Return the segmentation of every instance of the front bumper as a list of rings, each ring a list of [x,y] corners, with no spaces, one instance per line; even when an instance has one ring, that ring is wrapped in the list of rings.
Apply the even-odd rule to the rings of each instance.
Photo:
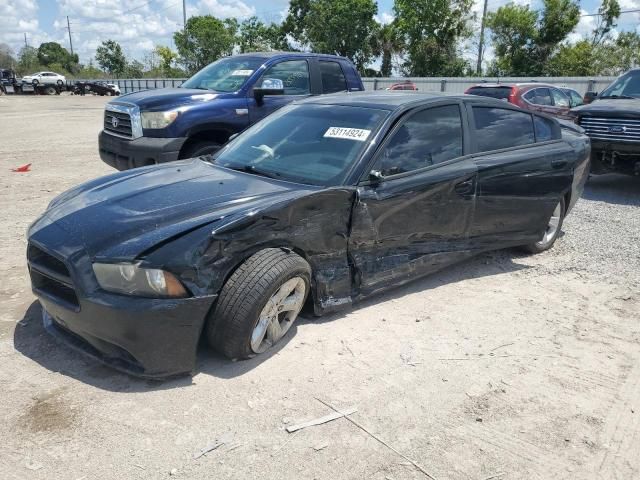
[[[135,376],[157,378],[192,373],[195,368],[197,345],[208,312],[217,296],[199,297],[180,299],[153,299],[130,297],[105,293],[100,293],[88,298],[78,298],[80,307],[73,312],[41,292],[34,290],[43,308],[43,323],[48,331],[72,347],[114,368]]]
[[[591,139],[591,172],[595,174],[614,173],[620,173],[632,175],[636,175],[640,174],[640,142],[614,142],[606,140]]]
[[[102,160],[109,165],[121,171],[133,168],[167,162],[177,160],[181,149],[187,138],[170,138],[142,137],[134,139],[128,139],[109,134],[101,131],[99,135],[99,153]]]

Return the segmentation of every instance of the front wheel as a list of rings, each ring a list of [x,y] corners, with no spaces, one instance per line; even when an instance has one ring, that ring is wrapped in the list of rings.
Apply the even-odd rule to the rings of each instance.
[[[198,157],[212,154],[218,151],[221,147],[221,145],[217,143],[208,141],[200,141],[202,142],[197,142],[185,149],[185,151],[180,155],[180,159],[185,159]]]
[[[230,359],[246,359],[265,352],[280,340],[289,330],[303,307],[310,289],[311,268],[307,262],[297,254],[277,248],[269,248],[254,254],[233,273],[222,289],[213,314],[207,324],[206,333],[209,344]]]
[[[44,91],[45,91],[45,94],[50,95],[54,95],[56,94],[56,90],[55,87],[51,86],[47,86]]]
[[[537,242],[523,246],[524,250],[534,254],[543,252],[551,248],[554,244],[560,233],[566,211],[565,201],[563,197],[555,207],[542,238]]]

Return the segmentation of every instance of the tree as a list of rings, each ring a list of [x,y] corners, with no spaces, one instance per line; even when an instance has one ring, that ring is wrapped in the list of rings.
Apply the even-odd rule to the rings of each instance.
[[[335,54],[350,58],[361,72],[374,55],[374,35],[376,31],[376,24],[374,17],[377,12],[377,3],[373,0],[292,0],[283,27],[285,32],[298,42],[310,46],[311,50],[315,52]]]
[[[595,46],[599,45],[606,39],[607,39],[612,29],[616,27],[616,22],[620,15],[620,6],[617,0],[604,0],[598,10],[599,15],[596,18],[596,27],[593,32],[591,43]]]
[[[118,76],[123,74],[127,65],[127,61],[120,44],[112,40],[106,40],[101,43],[101,45],[97,47],[96,52],[95,59],[102,69],[110,74]]]
[[[13,68],[17,62],[13,55],[13,51],[9,45],[5,43],[0,43],[0,67],[5,68]]]
[[[173,70],[173,64],[177,57],[177,54],[172,50],[169,47],[157,45],[154,51],[159,59],[159,68],[163,75],[168,77],[172,76]]]
[[[17,70],[19,74],[24,75],[35,72],[42,69],[38,59],[38,51],[35,47],[25,46],[20,51],[18,57],[18,66]]]
[[[512,75],[523,74],[528,71],[530,62],[530,53],[534,43],[536,34],[537,12],[529,10],[528,6],[508,4],[489,14],[486,23],[487,27],[491,29],[493,46],[495,51],[495,58],[494,63],[490,68],[492,74]]]
[[[133,60],[127,63],[123,73],[125,77],[132,78],[139,78],[143,77],[145,68],[141,62],[137,60]]]
[[[178,31],[174,33],[174,39],[179,55],[179,60],[190,73],[194,73],[210,63],[222,57],[231,55],[234,47],[238,24],[235,19],[227,19],[223,21],[209,15],[195,16],[188,19],[185,31]]]
[[[460,56],[458,52],[458,46],[461,40],[470,36],[469,22],[473,19],[470,11],[474,0],[395,0],[394,9],[397,30],[401,36],[407,56],[403,66],[404,73],[414,76],[457,76],[463,74],[467,68],[467,64]]]
[[[543,0],[543,10],[539,11],[529,10],[528,6],[522,6],[511,4],[502,7],[487,16],[487,26],[492,30],[492,40],[496,55],[496,59],[491,69],[506,75],[534,76],[546,74],[549,60],[561,49],[562,43],[578,24],[580,14],[578,5],[572,0]]]
[[[240,53],[254,52],[261,51],[266,51],[271,49],[271,43],[268,34],[268,27],[255,16],[253,16],[241,22],[239,26],[238,41],[240,49]]]
[[[79,67],[78,63],[79,59],[77,54],[72,54],[58,43],[56,42],[47,42],[40,45],[37,50],[38,59],[40,64],[45,66],[52,70],[56,71],[60,70],[60,65],[66,72],[72,72],[77,71]],[[55,69],[53,65],[56,65]]]
[[[375,53],[381,56],[380,76],[384,77],[388,77],[392,75],[394,66],[394,57],[400,54],[403,48],[402,41],[396,27],[395,22],[383,25],[378,25],[375,36]]]

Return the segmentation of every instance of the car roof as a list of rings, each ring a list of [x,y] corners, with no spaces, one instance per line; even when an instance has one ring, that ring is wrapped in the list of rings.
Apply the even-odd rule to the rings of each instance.
[[[492,98],[467,95],[445,95],[437,93],[430,93],[410,91],[403,91],[393,92],[382,90],[375,91],[353,92],[346,92],[312,97],[295,103],[326,105],[335,105],[352,106],[381,109],[390,110],[398,110],[413,105],[434,103],[444,99],[462,99],[471,100],[478,102],[504,106],[504,102]]]
[[[530,87],[550,87],[559,88],[554,85],[548,83],[540,82],[533,82],[520,82],[508,83],[510,82],[502,83],[480,83],[473,85],[469,88],[483,87],[488,88],[504,87],[506,88],[515,87],[521,88]]]
[[[283,56],[292,57],[307,57],[330,58],[336,59],[349,60],[347,58],[335,55],[318,53],[293,52],[279,51],[271,51],[269,52],[252,52],[234,55],[234,57],[245,57],[270,58]]]

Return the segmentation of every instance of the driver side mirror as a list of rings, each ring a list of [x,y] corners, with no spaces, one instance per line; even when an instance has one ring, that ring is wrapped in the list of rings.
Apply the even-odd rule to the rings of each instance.
[[[586,104],[590,103],[597,98],[598,94],[599,93],[592,91],[588,91],[590,92],[586,92],[584,96],[584,103]]]
[[[369,180],[372,185],[377,185],[383,181],[384,177],[384,176],[381,171],[377,170],[371,170],[369,174]]]
[[[257,105],[261,106],[263,104],[264,96],[269,95],[284,95],[284,85],[282,79],[270,78],[264,78],[260,87],[254,87],[253,91],[253,95],[256,101]]]

